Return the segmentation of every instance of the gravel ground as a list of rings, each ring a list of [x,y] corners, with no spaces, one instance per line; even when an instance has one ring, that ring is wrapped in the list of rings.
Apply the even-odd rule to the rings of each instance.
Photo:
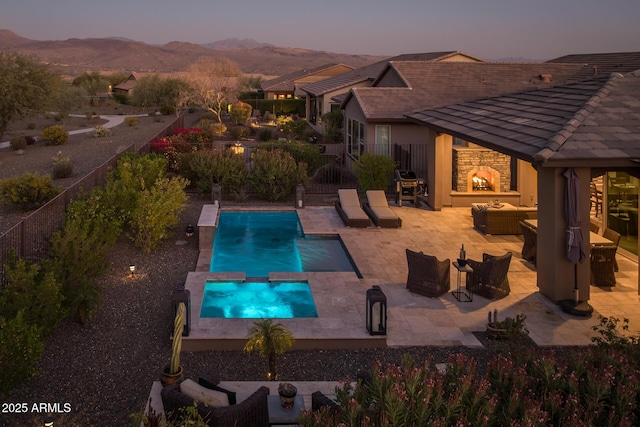
[[[172,324],[170,302],[171,291],[185,280],[187,273],[194,270],[198,252],[196,238],[185,238],[183,231],[188,223],[197,223],[202,204],[208,202],[192,193],[172,238],[166,240],[158,250],[148,254],[140,253],[124,235],[109,256],[110,270],[99,282],[103,290],[101,309],[92,323],[86,326],[64,320],[56,334],[47,344],[40,365],[42,374],[14,390],[1,404],[28,403],[28,414],[0,414],[0,426],[42,425],[44,415],[32,410],[35,403],[59,404],[62,411],[68,403],[71,412],[56,414],[56,426],[130,426],[130,415],[143,409],[153,380],[159,379],[160,370],[169,362],[171,353],[169,335]],[[290,351],[279,359],[281,380],[340,380],[370,368],[374,362],[399,363],[405,353],[411,353],[418,362],[431,358],[432,362],[445,362],[450,355],[462,353],[477,360],[482,368],[497,348],[479,335],[480,340],[488,344],[486,349],[473,349],[461,347],[421,347],[376,349],[372,350]],[[236,351],[208,351],[183,354],[181,362],[188,377],[206,376],[210,372],[218,371],[222,380],[264,380],[267,362],[257,356],[248,356]],[[116,128],[112,140],[72,140],[61,149],[75,160],[77,175],[102,163],[102,156],[110,155],[128,142],[137,140],[141,135],[128,135]],[[38,164],[45,169],[56,147],[31,147],[19,160],[29,159],[30,169]],[[0,154],[0,178],[7,173],[7,166],[20,173],[17,162],[11,162],[12,151]],[[128,265],[136,264],[136,275],[132,279],[128,273]],[[527,341],[521,349],[528,350],[532,344]],[[1,211],[4,223],[11,223]],[[142,125],[136,133],[143,134]]]

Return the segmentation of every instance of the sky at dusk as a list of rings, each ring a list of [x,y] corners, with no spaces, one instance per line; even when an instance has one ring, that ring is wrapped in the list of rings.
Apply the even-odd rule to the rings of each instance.
[[[458,50],[487,59],[513,58],[548,59],[572,53],[591,53],[640,51],[640,0],[370,0],[325,0],[312,2],[283,0],[254,1],[244,0],[219,1],[213,0],[138,0],[130,1],[114,0],[99,2],[75,0],[20,0],[3,3],[0,14],[0,29],[9,29],[23,37],[36,40],[64,40],[70,38],[123,37],[152,44],[164,44],[171,41],[207,43],[229,38],[248,38],[282,47],[295,47],[349,54],[394,55],[405,53]]]

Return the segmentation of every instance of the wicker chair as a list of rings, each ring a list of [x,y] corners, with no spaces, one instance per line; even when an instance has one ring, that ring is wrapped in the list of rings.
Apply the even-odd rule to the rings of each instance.
[[[438,297],[450,290],[450,260],[446,259],[442,261],[438,260],[435,256],[426,255],[421,252],[415,252],[406,248],[406,254],[408,266],[407,289],[412,292],[429,297]]]
[[[604,237],[612,241],[615,246],[617,247],[621,238],[621,234],[610,228],[606,228],[603,233],[603,237]],[[614,257],[614,270],[615,272],[619,271],[617,262]]]
[[[267,397],[269,394],[269,388],[262,386],[246,399],[239,403],[225,407],[213,407],[207,406],[203,403],[198,402],[196,406],[199,414],[203,417],[208,426],[215,427],[269,427],[269,419]],[[166,414],[176,413],[181,408],[192,406],[194,405],[194,399],[180,392],[180,384],[165,386],[160,393]]]
[[[524,242],[521,254],[524,259],[536,265],[537,245],[537,230],[528,224],[524,222],[520,222],[520,227],[522,231]]]
[[[493,300],[504,298],[511,292],[507,275],[512,255],[511,251],[501,256],[495,256],[484,253],[482,262],[476,261],[469,259],[468,263],[474,271],[467,275],[467,289],[474,293]]]
[[[616,281],[614,269],[617,246],[609,245],[600,245],[591,248],[590,264],[591,272],[591,284],[598,286],[616,286]]]
[[[317,391],[311,394],[312,411],[317,411],[324,407],[328,407],[330,412],[335,414],[341,412],[342,410],[341,406],[321,392]]]

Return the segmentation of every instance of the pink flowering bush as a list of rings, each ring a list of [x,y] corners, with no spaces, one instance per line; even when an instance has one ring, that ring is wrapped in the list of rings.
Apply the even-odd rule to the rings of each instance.
[[[210,148],[213,141],[213,134],[209,131],[198,128],[180,128],[171,135],[166,137],[156,138],[150,144],[150,149],[152,153],[162,154],[168,162],[168,166],[171,171],[177,172],[179,163],[178,158],[179,153],[187,153]]]

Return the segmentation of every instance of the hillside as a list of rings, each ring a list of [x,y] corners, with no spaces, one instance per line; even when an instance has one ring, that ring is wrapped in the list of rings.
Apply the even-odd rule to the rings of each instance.
[[[236,62],[244,73],[272,76],[284,74],[304,68],[311,68],[330,63],[341,63],[358,68],[383,59],[383,57],[364,55],[350,55],[296,48],[279,47],[263,44],[253,41],[245,43],[251,47],[241,46],[230,41],[215,42],[202,45],[178,41],[158,46],[116,37],[39,41],[24,38],[9,30],[0,30],[0,50],[12,50],[22,54],[32,55],[53,66],[63,75],[74,76],[86,72],[98,71],[109,72],[115,71],[153,73],[171,73],[181,71],[201,57],[226,57]],[[218,50],[206,46],[219,46]]]

